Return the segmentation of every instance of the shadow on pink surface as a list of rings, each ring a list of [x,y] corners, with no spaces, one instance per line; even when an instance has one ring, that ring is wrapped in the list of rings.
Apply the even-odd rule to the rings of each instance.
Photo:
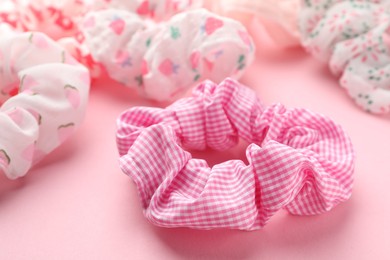
[[[83,143],[77,142],[70,136],[69,140],[42,159],[42,160],[32,167],[31,169],[25,176],[15,180],[10,180],[3,175],[0,175],[0,203],[5,200],[13,194],[20,191],[24,188],[34,183],[38,182],[43,178],[51,172],[46,170],[56,165],[60,165],[63,163],[65,164],[72,159],[73,156],[78,156],[83,150]],[[59,171],[55,174],[61,174]]]
[[[280,212],[261,230],[251,232],[230,230],[212,230],[206,231],[186,229],[187,228],[169,229],[154,227],[154,231],[166,245],[178,254],[181,258],[185,259],[189,257],[202,257],[206,256],[231,257],[242,259],[248,258],[260,252],[257,256],[261,256],[261,251],[266,249],[267,251],[297,248],[303,251],[311,247],[318,246],[325,241],[330,239],[337,238],[338,234],[342,233],[350,221],[351,216],[354,210],[354,201],[352,198],[350,201],[337,207],[331,212],[322,215],[314,216],[292,216],[285,212]]]

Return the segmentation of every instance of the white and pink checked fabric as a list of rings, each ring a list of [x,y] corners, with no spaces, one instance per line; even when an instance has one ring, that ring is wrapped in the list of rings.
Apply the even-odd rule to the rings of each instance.
[[[187,227],[201,229],[224,228],[251,230],[262,228],[277,211],[284,209],[295,215],[309,215],[318,214],[328,211],[341,202],[346,201],[351,195],[354,165],[354,151],[350,140],[341,127],[328,118],[304,109],[287,109],[279,104],[265,108],[260,102],[253,91],[230,79],[226,79],[219,86],[207,80],[198,86],[191,97],[179,100],[165,109],[142,107],[131,108],[123,113],[118,120],[117,142],[120,155],[120,168],[136,182],[146,218],[153,224],[164,227]],[[232,160],[210,167],[205,160],[195,159],[183,148],[203,150],[207,147],[217,150],[225,150],[237,144],[239,137],[251,143],[246,150],[249,165],[239,160]]]

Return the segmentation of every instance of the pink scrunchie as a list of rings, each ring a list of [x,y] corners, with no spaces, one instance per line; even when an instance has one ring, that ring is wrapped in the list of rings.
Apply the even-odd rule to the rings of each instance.
[[[350,140],[341,127],[328,118],[304,109],[287,109],[279,104],[264,108],[253,91],[228,78],[218,86],[210,81],[200,84],[194,91],[192,97],[181,99],[165,109],[142,107],[131,108],[123,113],[118,120],[117,144],[120,155],[120,168],[136,182],[146,218],[155,225],[166,227],[187,227],[200,229],[227,228],[251,230],[263,227],[276,212],[283,208],[296,215],[311,215],[326,212],[350,197],[353,180],[354,152]],[[249,166],[239,160],[228,161],[214,166],[210,168],[206,161],[192,158],[191,154],[181,147],[200,150],[208,147],[217,150],[225,150],[237,144],[240,137],[251,143],[246,150]]]

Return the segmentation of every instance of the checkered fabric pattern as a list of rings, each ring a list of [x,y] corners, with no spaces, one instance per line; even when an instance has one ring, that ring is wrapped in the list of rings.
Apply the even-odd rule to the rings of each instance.
[[[341,127],[328,118],[304,109],[287,109],[279,104],[264,108],[253,91],[230,79],[226,79],[219,86],[207,80],[198,86],[191,97],[179,100],[165,109],[144,107],[135,107],[124,112],[118,119],[117,143],[120,155],[120,168],[136,182],[146,218],[155,225],[166,227],[187,227],[201,229],[224,228],[251,230],[263,227],[274,213],[283,208],[295,215],[313,215],[328,211],[341,202],[346,201],[351,195],[354,165],[354,151],[350,140]],[[183,147],[190,149],[203,149],[207,147],[217,150],[225,150],[237,144],[239,137],[251,143],[246,150],[249,165],[239,160],[233,160],[218,164],[210,168],[205,160],[193,158]]]

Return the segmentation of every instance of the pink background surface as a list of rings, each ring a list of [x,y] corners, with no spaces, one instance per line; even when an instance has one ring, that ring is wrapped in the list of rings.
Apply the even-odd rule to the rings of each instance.
[[[295,217],[283,212],[278,213],[263,230],[251,232],[228,230],[198,231],[187,229],[165,229],[152,226],[143,217],[135,188],[131,180],[119,170],[115,141],[115,120],[120,112],[134,105],[150,105],[151,103],[135,98],[135,93],[108,80],[102,80],[93,86],[85,122],[77,134],[38,165],[24,178],[12,182],[0,176],[0,259],[200,259],[303,259],[382,259],[390,257],[389,237],[390,233],[390,165],[390,117],[374,117],[359,110],[338,85],[337,81],[324,66],[300,50],[285,52],[267,51],[258,53],[258,58],[241,81],[254,89],[265,104],[280,102],[289,107],[305,107],[330,116],[344,126],[354,142],[357,153],[357,159],[354,192],[351,199],[327,214],[311,217]],[[244,158],[245,147],[240,146],[224,153],[211,152],[195,154],[213,163],[217,163],[230,158]]]

